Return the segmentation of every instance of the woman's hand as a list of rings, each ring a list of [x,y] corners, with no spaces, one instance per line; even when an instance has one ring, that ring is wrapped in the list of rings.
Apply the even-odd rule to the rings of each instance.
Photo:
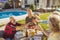
[[[21,27],[27,28],[28,26],[31,22],[30,22],[26,24],[21,24],[20,28]]]

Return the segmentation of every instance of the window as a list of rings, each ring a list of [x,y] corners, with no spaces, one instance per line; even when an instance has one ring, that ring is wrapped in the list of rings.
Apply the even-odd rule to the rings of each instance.
[[[50,0],[47,0],[47,6],[45,7],[49,7],[50,5]]]
[[[35,0],[37,1],[38,4],[39,2],[39,0]]]
[[[36,6],[39,2],[39,0],[35,0],[35,4]]]
[[[55,0],[53,0],[53,6],[55,4]]]
[[[25,4],[27,4],[27,0],[25,0]]]

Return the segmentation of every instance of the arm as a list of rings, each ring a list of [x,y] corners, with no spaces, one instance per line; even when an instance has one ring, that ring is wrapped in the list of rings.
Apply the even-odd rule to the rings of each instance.
[[[35,15],[38,20],[40,20],[40,17],[36,15]]]
[[[36,22],[40,22],[40,20],[41,20],[39,16],[35,15],[36,19]]]
[[[39,25],[41,30],[42,30],[43,33],[47,36],[49,36],[49,33]]]
[[[27,16],[25,19],[25,23],[27,24],[28,23]]]
[[[16,26],[21,26],[23,24],[17,23],[16,22]]]
[[[25,27],[25,24],[16,23],[16,26]]]
[[[28,23],[23,26],[26,28],[28,28],[28,26],[31,22]]]

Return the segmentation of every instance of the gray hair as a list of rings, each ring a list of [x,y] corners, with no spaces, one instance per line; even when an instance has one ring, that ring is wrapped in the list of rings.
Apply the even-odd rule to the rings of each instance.
[[[49,20],[49,24],[51,31],[56,32],[60,31],[60,16],[59,12],[55,12],[57,11],[53,12],[54,13],[50,15]]]

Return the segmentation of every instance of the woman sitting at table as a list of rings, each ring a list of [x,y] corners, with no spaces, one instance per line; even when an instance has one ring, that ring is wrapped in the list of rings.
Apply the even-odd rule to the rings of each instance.
[[[36,21],[36,25],[39,20],[40,22],[40,19],[38,15],[33,15],[32,10],[31,9],[27,9],[28,15],[25,20],[26,22],[26,24],[30,22],[32,22],[33,18],[37,19],[36,20],[35,23]]]
[[[31,9],[27,9],[28,15],[25,20],[26,20],[26,25],[27,23],[31,23],[27,26],[28,27],[28,29],[36,29],[37,30],[37,29],[40,29],[39,26],[38,27],[37,20],[41,20],[39,19],[38,15],[34,15],[32,14],[32,10]],[[36,20],[36,19],[38,19]]]
[[[45,35],[48,36],[48,40],[60,40],[60,16],[59,12],[55,11],[55,13],[54,11],[52,15],[50,15],[48,25],[49,23],[50,33],[49,35],[48,32],[46,32],[40,25],[40,28]]]

